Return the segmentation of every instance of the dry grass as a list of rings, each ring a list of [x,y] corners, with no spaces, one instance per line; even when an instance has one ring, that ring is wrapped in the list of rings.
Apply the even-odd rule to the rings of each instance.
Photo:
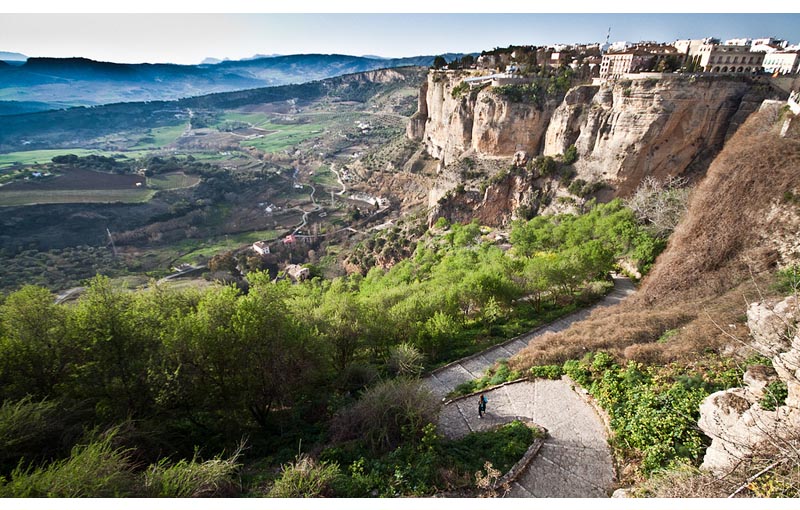
[[[800,189],[800,143],[796,140],[781,138],[775,134],[778,126],[774,112],[765,111],[754,115],[738,130],[709,168],[706,178],[699,183],[692,195],[687,216],[673,234],[666,250],[659,258],[651,273],[644,282],[638,299],[650,302],[682,302],[688,295],[718,295],[747,278],[751,271],[757,274],[773,270],[783,256],[763,241],[779,236],[782,225],[765,221],[770,209],[779,204],[784,193]]]
[[[662,365],[673,362],[692,362],[699,354],[732,353],[738,350],[747,339],[744,311],[747,303],[758,300],[760,293],[769,295],[770,279],[765,277],[745,282],[717,296],[687,298],[682,303],[649,305],[640,300],[629,300],[617,306],[595,310],[587,320],[577,323],[567,330],[557,333],[550,333],[518,353],[508,364],[512,369],[523,370],[532,366],[561,363],[569,359],[579,359],[588,352],[605,351],[622,360],[631,360],[650,365]],[[742,348],[742,355],[745,357],[753,353]],[[731,335],[741,339],[741,343],[733,341]]]

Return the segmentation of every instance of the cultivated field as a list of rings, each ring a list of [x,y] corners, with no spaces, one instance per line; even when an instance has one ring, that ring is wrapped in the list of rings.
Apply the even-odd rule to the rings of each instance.
[[[270,132],[259,138],[242,142],[242,146],[254,147],[262,151],[269,153],[278,152],[290,148],[311,138],[321,136],[325,130],[325,125],[316,123],[300,124],[285,124],[263,123],[259,126]]]
[[[15,152],[0,154],[0,168],[15,166],[20,166],[50,163],[52,158],[60,155],[73,154],[80,157],[91,155],[106,155],[101,151],[81,149],[55,149],[51,150],[42,150]]]
[[[137,203],[146,202],[151,199],[156,191],[144,189],[107,189],[105,190],[50,190],[0,191],[0,207],[46,204],[69,203]]]
[[[166,147],[174,143],[188,127],[185,123],[173,126],[168,126],[150,129],[147,135],[141,138],[137,144],[131,147],[131,149],[153,149]]]
[[[183,243],[194,248],[189,252],[184,254],[174,262],[175,264],[196,262],[204,259],[208,259],[221,252],[227,251],[242,247],[253,243],[257,241],[272,240],[276,239],[280,232],[273,230],[262,230],[230,235],[215,239],[210,239],[199,243],[194,240]]]
[[[114,190],[135,189],[140,182],[143,187],[146,179],[142,176],[128,174],[124,175],[100,172],[76,168],[69,168],[63,170],[59,169],[60,175],[53,177],[39,180],[37,179],[9,184],[0,189],[0,194],[13,191],[38,191],[61,190]]]
[[[162,190],[170,190],[190,187],[200,183],[200,177],[193,175],[188,175],[181,172],[172,172],[147,178],[147,186],[152,189],[161,191]]]

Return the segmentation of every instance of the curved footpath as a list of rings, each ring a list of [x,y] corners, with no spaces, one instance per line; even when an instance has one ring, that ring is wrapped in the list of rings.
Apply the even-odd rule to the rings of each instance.
[[[515,419],[532,421],[548,430],[548,436],[535,458],[511,486],[510,497],[607,497],[615,478],[612,460],[603,423],[593,408],[580,397],[566,380],[539,380],[509,384],[487,392],[487,415],[482,419],[478,417],[476,396],[460,399],[443,406],[437,427],[446,438],[459,438],[471,432],[489,429]],[[617,304],[636,290],[628,278],[614,276],[614,291],[593,306],[579,311],[478,354],[468,357],[435,370],[423,379],[436,397],[443,398],[459,384],[478,377],[498,359],[510,357],[548,331],[560,331],[585,318],[596,308]]]

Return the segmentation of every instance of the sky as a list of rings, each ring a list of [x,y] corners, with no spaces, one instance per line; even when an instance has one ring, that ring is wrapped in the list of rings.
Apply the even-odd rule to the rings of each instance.
[[[397,5],[405,8],[405,13],[376,12],[361,15],[358,11],[376,11],[375,2],[340,1],[335,3],[296,2],[276,4],[297,12],[292,14],[275,12],[254,13],[257,5],[273,7],[273,2],[230,0],[213,4],[200,2],[190,4],[193,10],[181,13],[169,0],[114,3],[115,14],[108,4],[79,0],[68,3],[71,12],[57,14],[65,4],[29,0],[22,5],[7,3],[0,10],[0,51],[18,52],[28,56],[70,57],[78,56],[105,61],[136,63],[143,62],[166,62],[195,65],[207,57],[238,59],[260,54],[330,53],[398,57],[456,52],[467,53],[518,44],[544,45],[553,43],[602,42],[611,27],[611,41],[653,40],[666,42],[681,38],[718,37],[722,38],[775,36],[800,43],[800,14],[728,14],[643,13],[635,14],[526,13],[534,2],[517,2],[502,0],[476,2],[472,0],[425,2],[405,0]],[[603,3],[604,8],[637,6],[642,9],[644,3],[627,3]],[[569,6],[590,12],[593,4],[577,1]],[[485,10],[487,5],[503,13],[468,13],[478,6]],[[692,4],[680,1],[672,7],[691,9]],[[714,1],[701,4],[705,10],[715,10]],[[433,3],[441,13],[425,12]],[[770,3],[774,7],[790,10],[788,5]],[[27,13],[13,13],[15,5]],[[211,12],[227,8],[232,12]]]

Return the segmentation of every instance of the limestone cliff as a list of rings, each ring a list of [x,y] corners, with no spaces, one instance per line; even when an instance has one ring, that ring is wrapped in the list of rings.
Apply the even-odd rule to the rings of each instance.
[[[575,165],[578,177],[590,181],[604,180],[614,186],[618,195],[625,195],[634,190],[644,176],[651,175],[661,179],[705,167],[722,146],[734,118],[744,119],[758,107],[761,98],[752,97],[750,82],[719,77],[695,79],[675,78],[624,80],[603,85],[592,95],[592,87],[577,87],[569,93],[549,124],[543,151],[545,155],[561,154],[572,143],[577,147],[579,158]]]
[[[541,106],[531,103],[511,101],[490,88],[469,90],[465,85],[453,92],[467,76],[461,73],[431,71],[420,92],[419,108],[408,127],[407,133],[411,138],[424,140],[429,154],[438,159],[446,166],[460,159],[465,153],[482,157],[511,157],[518,150],[538,153],[543,142],[545,132],[553,110],[557,105],[551,102]]]
[[[768,92],[766,88],[737,77],[648,76],[595,86],[583,85],[572,88],[558,105],[551,100],[538,104],[511,101],[490,87],[470,91],[462,82],[466,75],[456,72],[430,72],[420,94],[419,109],[406,130],[409,136],[423,141],[429,154],[440,161],[439,175],[429,195],[429,206],[466,216],[495,218],[494,224],[505,222],[518,206],[535,203],[542,193],[531,180],[499,183],[509,189],[494,198],[483,189],[476,196],[479,180],[494,177],[490,167],[509,168],[516,153],[523,150],[530,159],[538,155],[554,156],[562,154],[572,145],[576,146],[578,158],[573,165],[574,178],[597,184],[602,199],[629,195],[648,174],[663,179],[669,176],[702,174],[726,141],[749,114],[755,111]],[[466,172],[457,166],[465,159],[477,159],[480,172]],[[458,195],[448,192],[462,185],[474,192]],[[484,207],[504,213],[479,212]],[[460,204],[447,204],[448,200],[466,200]]]

